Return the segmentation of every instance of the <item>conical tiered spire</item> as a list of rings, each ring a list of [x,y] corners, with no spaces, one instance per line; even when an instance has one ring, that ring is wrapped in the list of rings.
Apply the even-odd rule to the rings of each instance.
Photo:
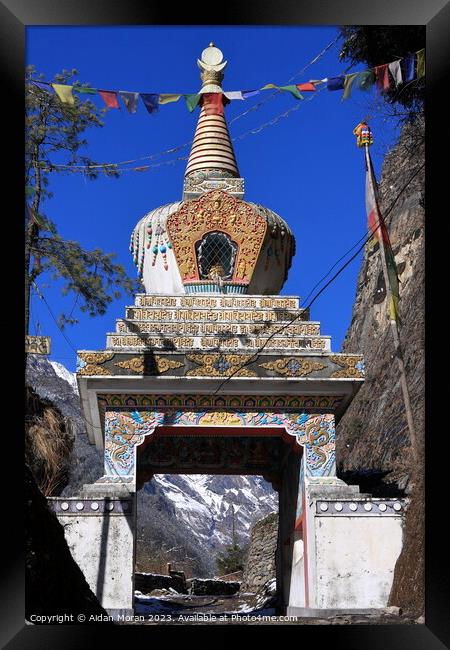
[[[239,177],[239,173],[225,118],[223,115],[207,115],[204,106],[201,111],[185,175],[186,177],[192,172],[201,170],[202,171],[214,169],[228,171],[232,177]]]
[[[204,180],[239,179],[239,172],[230,136],[224,115],[218,114],[212,114],[203,106],[201,110],[185,174],[184,198],[188,198],[192,185],[197,185]],[[202,88],[199,94],[214,93],[223,93],[221,83],[223,79],[223,71],[227,63],[223,58],[222,52],[211,43],[202,53],[202,58],[196,62],[201,70]],[[243,195],[243,180],[237,188],[236,181],[236,194]]]

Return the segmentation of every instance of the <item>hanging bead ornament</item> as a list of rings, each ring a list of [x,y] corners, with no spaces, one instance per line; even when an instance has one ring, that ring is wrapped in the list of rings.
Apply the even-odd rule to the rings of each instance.
[[[147,249],[149,249],[151,244],[152,234],[152,229],[151,220],[147,225],[147,246],[146,244]]]
[[[137,232],[136,235],[134,245],[134,252],[133,259],[136,266],[138,266],[139,248],[139,232]]]
[[[281,240],[281,251],[284,252],[284,248],[285,238],[286,232],[282,225],[280,228]]]
[[[167,232],[165,230],[161,225],[159,219],[154,230],[150,221],[147,225],[147,249],[151,248],[152,254],[152,258],[151,262],[152,266],[155,266],[158,252],[162,254],[164,270],[168,270],[167,249],[171,249],[172,245],[168,238]]]
[[[144,261],[145,256],[144,249],[142,248],[140,261],[139,264],[139,276],[142,280],[143,275]]]

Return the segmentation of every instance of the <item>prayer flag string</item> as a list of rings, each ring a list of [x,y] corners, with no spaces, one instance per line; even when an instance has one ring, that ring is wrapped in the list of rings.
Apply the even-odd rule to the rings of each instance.
[[[42,90],[54,91],[62,103],[75,105],[74,92],[80,95],[100,95],[107,108],[120,108],[118,98],[120,98],[129,113],[137,113],[139,96],[148,112],[153,114],[158,111],[160,105],[174,103],[184,97],[188,111],[192,112],[198,105],[207,107],[208,112],[223,114],[223,105],[234,100],[245,100],[265,90],[274,89],[278,91],[290,93],[293,97],[300,100],[304,99],[302,92],[313,92],[324,83],[329,91],[343,90],[342,100],[349,98],[353,89],[367,90],[375,84],[379,92],[395,88],[402,84],[425,77],[425,48],[393,62],[379,65],[373,68],[354,73],[346,74],[295,84],[281,86],[269,83],[258,89],[220,92],[216,93],[154,93],[130,91],[97,89],[84,84],[66,85],[31,79],[29,81]]]

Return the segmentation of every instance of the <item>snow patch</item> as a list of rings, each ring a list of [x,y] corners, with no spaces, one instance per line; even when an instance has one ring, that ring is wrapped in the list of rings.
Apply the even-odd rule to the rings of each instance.
[[[58,362],[54,361],[48,361],[53,368],[56,374],[61,378],[70,384],[76,394],[78,394],[78,387],[76,377],[76,373],[69,371],[65,366]]]

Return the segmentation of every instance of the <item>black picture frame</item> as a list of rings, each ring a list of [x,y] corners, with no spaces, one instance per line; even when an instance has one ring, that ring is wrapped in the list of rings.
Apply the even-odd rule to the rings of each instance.
[[[450,647],[450,602],[448,586],[448,545],[445,527],[448,508],[445,480],[448,471],[446,403],[438,391],[444,388],[445,378],[432,381],[440,364],[445,368],[445,347],[437,349],[438,340],[445,344],[445,321],[436,309],[446,302],[446,255],[438,247],[447,245],[441,231],[448,217],[443,209],[449,167],[440,158],[448,128],[444,95],[448,82],[448,53],[450,10],[445,0],[381,0],[369,2],[346,0],[303,2],[260,0],[253,2],[227,1],[206,7],[195,3],[173,4],[136,0],[3,0],[0,6],[0,58],[4,88],[3,100],[6,116],[3,121],[3,158],[7,163],[3,198],[11,207],[4,210],[4,224],[7,228],[3,252],[10,248],[6,241],[18,242],[14,260],[8,266],[4,276],[5,339],[13,360],[3,366],[8,378],[4,413],[12,418],[2,431],[8,443],[3,463],[11,475],[4,479],[4,522],[2,537],[10,549],[3,555],[4,575],[1,586],[2,620],[0,625],[2,648],[89,648],[94,626],[29,626],[24,621],[23,521],[21,503],[23,452],[20,418],[23,384],[22,350],[23,334],[18,323],[22,317],[12,319],[9,314],[17,313],[17,297],[22,295],[22,262],[19,249],[23,240],[22,215],[23,198],[23,76],[26,43],[25,28],[31,25],[192,25],[209,24],[232,25],[263,25],[426,24],[427,84],[427,149],[426,182],[427,195],[426,260],[426,360],[427,381],[426,408],[427,437],[426,450],[426,625],[354,626],[299,626],[289,629],[291,643],[305,642],[305,634],[315,644],[327,642],[337,647],[373,650],[396,648],[431,650]],[[119,636],[126,634],[128,643],[131,634],[145,630],[136,626],[121,626]],[[148,642],[157,640],[162,628],[150,627]],[[103,628],[100,633],[104,645],[112,632]],[[263,626],[263,634],[272,637],[273,627]],[[275,634],[289,631],[275,625]],[[9,148],[5,142],[6,135],[11,137]],[[163,630],[167,637],[168,625]]]

